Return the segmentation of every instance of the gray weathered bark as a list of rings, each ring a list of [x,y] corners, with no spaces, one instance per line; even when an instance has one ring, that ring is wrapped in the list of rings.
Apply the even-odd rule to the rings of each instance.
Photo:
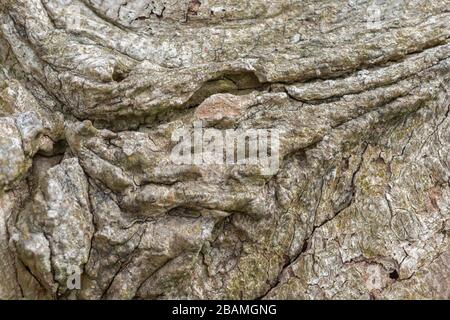
[[[427,299],[450,299],[449,201],[450,6],[448,1],[274,0],[0,0],[0,299],[167,299],[171,298],[206,299]],[[175,164],[172,158],[175,130],[185,128],[189,134],[200,120],[205,128],[234,129],[240,134],[250,129],[279,130],[279,166],[269,174],[264,174],[262,164]],[[80,274],[80,288],[71,286]]]

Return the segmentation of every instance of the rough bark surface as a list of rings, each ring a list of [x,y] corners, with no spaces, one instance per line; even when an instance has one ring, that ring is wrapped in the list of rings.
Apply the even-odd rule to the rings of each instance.
[[[281,0],[0,0],[0,299],[385,299],[450,299],[449,191],[450,10],[449,1]],[[276,129],[280,131],[279,170],[266,176],[259,165],[175,165],[169,158],[175,144],[171,135],[177,128],[191,128],[200,119],[205,127],[224,129]],[[81,288],[73,290],[67,285],[74,269],[81,270]]]

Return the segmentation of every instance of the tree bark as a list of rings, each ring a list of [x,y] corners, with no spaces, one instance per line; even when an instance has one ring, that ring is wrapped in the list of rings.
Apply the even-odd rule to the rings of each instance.
[[[449,148],[450,16],[448,2],[439,0],[411,1],[308,0],[304,1],[224,0],[0,0],[0,299],[16,299],[450,299],[449,201]],[[235,160],[235,143],[225,139],[226,131],[248,139],[246,162],[229,161],[222,149],[207,153],[220,139]],[[173,160],[180,135],[192,142],[187,148],[195,153],[190,162]],[[271,168],[261,161],[261,146],[270,148]],[[257,157],[251,162],[251,147],[258,146]],[[197,132],[205,135],[196,141]]]

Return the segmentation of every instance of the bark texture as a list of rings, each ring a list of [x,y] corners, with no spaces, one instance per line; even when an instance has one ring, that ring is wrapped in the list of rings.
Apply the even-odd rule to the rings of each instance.
[[[450,178],[449,163],[450,5],[446,0],[399,1],[319,0],[0,0],[0,299],[171,299],[450,299],[450,258],[449,235]],[[271,175],[263,175],[261,165],[176,165],[169,158],[174,147],[173,132],[201,120],[209,128],[244,130],[253,129],[276,129],[280,132],[279,169]],[[74,270],[80,270],[81,287],[74,290],[67,285]]]

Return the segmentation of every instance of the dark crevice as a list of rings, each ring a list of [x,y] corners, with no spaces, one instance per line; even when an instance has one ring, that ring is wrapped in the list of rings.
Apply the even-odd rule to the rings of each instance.
[[[126,79],[128,75],[124,72],[119,71],[121,70],[114,69],[114,71],[112,75],[112,79],[116,82],[121,82],[125,79]]]
[[[226,73],[218,77],[205,82],[191,97],[185,104],[186,107],[191,108],[198,106],[206,99],[215,94],[224,93],[228,93],[236,95],[244,95],[256,90],[257,91],[264,91],[269,90],[270,84],[261,83],[255,73],[250,71],[244,71],[246,72]]]
[[[390,273],[389,274],[389,278],[394,280],[398,280],[399,279],[399,275],[397,271],[398,270],[395,270]]]

